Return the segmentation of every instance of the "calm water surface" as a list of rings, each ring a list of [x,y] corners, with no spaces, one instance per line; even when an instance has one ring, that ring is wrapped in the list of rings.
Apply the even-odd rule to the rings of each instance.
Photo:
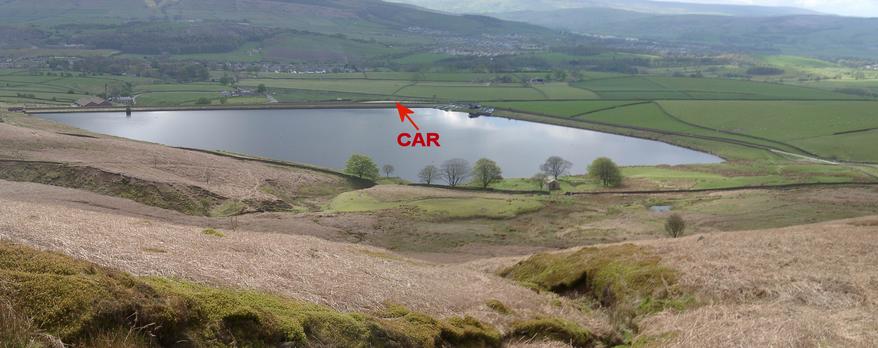
[[[423,132],[439,132],[441,148],[401,148],[395,140],[400,132],[414,132],[409,124],[400,122],[395,109],[335,109],[331,110],[260,110],[135,112],[130,118],[121,113],[89,113],[41,115],[46,118],[90,131],[169,145],[214,150],[223,150],[340,169],[351,154],[358,153],[369,155],[378,165],[391,164],[397,169],[395,175],[414,181],[420,169],[429,164],[439,165],[446,159],[463,158],[472,163],[483,156],[492,159],[501,166],[505,177],[528,177],[539,171],[539,166],[548,156],[558,155],[574,163],[573,173],[584,173],[588,164],[597,157],[606,156],[623,165],[714,163],[722,161],[718,157],[658,142],[571,128],[490,117],[470,119],[466,114],[429,109],[417,109],[413,117]]]

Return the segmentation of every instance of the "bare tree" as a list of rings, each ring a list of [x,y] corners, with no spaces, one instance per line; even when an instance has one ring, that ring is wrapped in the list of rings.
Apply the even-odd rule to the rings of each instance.
[[[449,186],[454,187],[458,185],[470,176],[471,170],[469,163],[463,159],[452,159],[444,162],[441,166],[440,174],[444,180],[448,183]]]
[[[439,169],[433,165],[428,165],[421,170],[418,175],[419,179],[424,183],[430,185],[440,174]]]
[[[551,176],[555,179],[557,179],[561,176],[567,173],[568,170],[572,167],[572,163],[558,156],[553,156],[548,158],[545,163],[540,166],[540,169],[547,175]]]
[[[394,166],[387,164],[383,166],[382,170],[386,177],[390,177],[394,172],[395,170]]]
[[[669,236],[676,238],[682,235],[686,228],[686,224],[684,220],[681,216],[677,214],[672,214],[667,220],[665,224],[665,229]]]

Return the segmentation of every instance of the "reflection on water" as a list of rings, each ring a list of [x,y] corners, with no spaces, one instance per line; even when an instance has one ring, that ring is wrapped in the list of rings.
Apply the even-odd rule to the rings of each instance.
[[[423,132],[441,133],[440,148],[401,148],[395,141],[400,132],[414,132],[409,124],[400,122],[395,110],[391,109],[339,110],[244,110],[151,112],[135,113],[129,118],[122,113],[45,114],[43,117],[95,132],[175,146],[230,151],[341,169],[351,154],[360,153],[371,156],[378,165],[391,164],[396,168],[396,175],[413,180],[422,166],[439,163],[450,158],[463,158],[473,162],[482,157],[493,159],[501,166],[506,177],[528,177],[537,172],[540,164],[549,156],[558,155],[574,163],[573,173],[584,173],[588,164],[597,157],[606,156],[623,165],[714,163],[722,160],[714,156],[657,142],[578,129],[491,117],[471,119],[465,114],[429,109],[417,109],[413,117]]]

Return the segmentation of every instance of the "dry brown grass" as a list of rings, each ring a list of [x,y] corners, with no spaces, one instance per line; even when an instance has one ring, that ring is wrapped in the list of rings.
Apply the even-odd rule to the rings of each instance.
[[[197,152],[181,150],[159,145],[88,133],[98,138],[88,138],[59,134],[59,132],[86,133],[83,131],[55,124],[32,117],[19,117],[25,124],[39,128],[24,128],[0,122],[0,159],[33,160],[69,163],[89,166],[115,173],[121,173],[144,180],[197,186],[229,198],[238,199],[272,200],[276,198],[261,191],[260,187],[268,180],[284,182],[287,189],[293,192],[309,189],[316,186],[338,187],[347,185],[343,178],[312,171],[264,164]]]
[[[263,290],[332,307],[344,311],[366,311],[382,309],[386,303],[396,303],[435,316],[470,315],[504,329],[513,320],[540,315],[554,315],[575,321],[598,332],[609,330],[608,326],[569,307],[558,306],[551,296],[537,293],[515,285],[497,276],[457,265],[439,265],[408,260],[384,250],[357,245],[331,242],[312,237],[287,234],[221,230],[226,237],[220,238],[204,235],[201,228],[103,212],[73,208],[63,204],[38,203],[0,198],[0,238],[56,251],[135,274],[175,277],[213,284]],[[514,311],[515,315],[500,315],[486,305],[489,299],[500,300]],[[147,250],[164,250],[158,254]]]
[[[857,226],[862,221],[875,221],[869,218],[792,227],[783,229],[692,236],[674,241],[661,240],[641,243],[654,246],[666,264],[682,271],[681,283],[697,292],[708,305],[681,315],[666,313],[643,322],[644,335],[675,331],[676,335],[667,345],[674,346],[878,346],[878,252],[878,228],[871,226]]]

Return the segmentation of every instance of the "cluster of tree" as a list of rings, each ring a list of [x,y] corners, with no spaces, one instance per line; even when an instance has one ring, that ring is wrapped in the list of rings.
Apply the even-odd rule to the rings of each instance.
[[[502,170],[495,161],[485,158],[479,159],[473,166],[466,160],[457,158],[445,161],[438,166],[429,164],[419,171],[418,177],[421,182],[429,185],[441,180],[451,187],[456,187],[470,180],[472,184],[482,188],[487,188],[503,179]],[[386,177],[390,177],[396,169],[391,165],[385,165],[380,170],[373,160],[366,155],[356,154],[350,157],[346,164],[345,172],[363,179],[376,180],[382,171]],[[616,187],[622,184],[622,175],[617,165],[610,158],[601,157],[592,162],[588,169],[589,176],[606,187]],[[532,178],[542,190],[548,178],[557,179],[567,174],[572,167],[572,163],[558,156],[551,156],[540,167],[540,172]]]
[[[104,74],[119,75],[124,74],[141,75],[148,70],[148,64],[141,60],[121,58],[93,56],[95,57],[87,57],[73,61],[72,66],[65,64],[66,60],[58,61],[50,61],[50,68],[63,70],[68,69],[89,74]]]
[[[605,187],[619,187],[622,183],[623,177],[619,168],[610,158],[602,157],[594,160],[588,168],[588,175],[593,179],[599,182]],[[535,182],[540,189],[542,190],[548,177],[556,180],[567,174],[572,167],[572,163],[558,156],[552,156],[545,161],[540,167],[540,171],[530,179]]]
[[[483,188],[487,188],[492,184],[502,180],[502,170],[495,161],[485,158],[477,160],[474,166],[470,166],[469,162],[463,159],[453,159],[445,161],[438,168],[434,165],[428,165],[421,170],[418,175],[422,183],[431,184],[437,180],[444,180],[450,187],[456,187],[471,178],[473,183]]]
[[[68,64],[66,60],[58,60],[50,61],[50,67],[61,70],[68,69],[86,74],[101,74],[138,76],[172,80],[179,82],[186,82],[207,81],[210,76],[207,67],[200,63],[157,59],[149,61],[138,59],[134,59],[110,57],[86,57],[72,62],[72,66]]]
[[[44,41],[48,34],[36,28],[0,25],[0,48],[24,48],[40,44]]]
[[[161,76],[165,78],[171,78],[179,82],[189,82],[204,81],[208,80],[210,76],[207,68],[203,64],[197,63],[162,62],[153,65]]]
[[[484,157],[471,166],[469,162],[463,159],[453,159],[445,161],[440,166],[430,165],[423,168],[418,174],[419,179],[426,184],[432,184],[442,179],[448,186],[455,187],[461,185],[468,179],[481,187],[486,188],[502,179],[502,170],[495,162]],[[379,168],[372,159],[365,155],[355,154],[350,157],[346,164],[345,172],[360,178],[374,180],[379,177]],[[385,176],[389,177],[394,173],[395,169],[392,165],[384,165],[381,169]]]

